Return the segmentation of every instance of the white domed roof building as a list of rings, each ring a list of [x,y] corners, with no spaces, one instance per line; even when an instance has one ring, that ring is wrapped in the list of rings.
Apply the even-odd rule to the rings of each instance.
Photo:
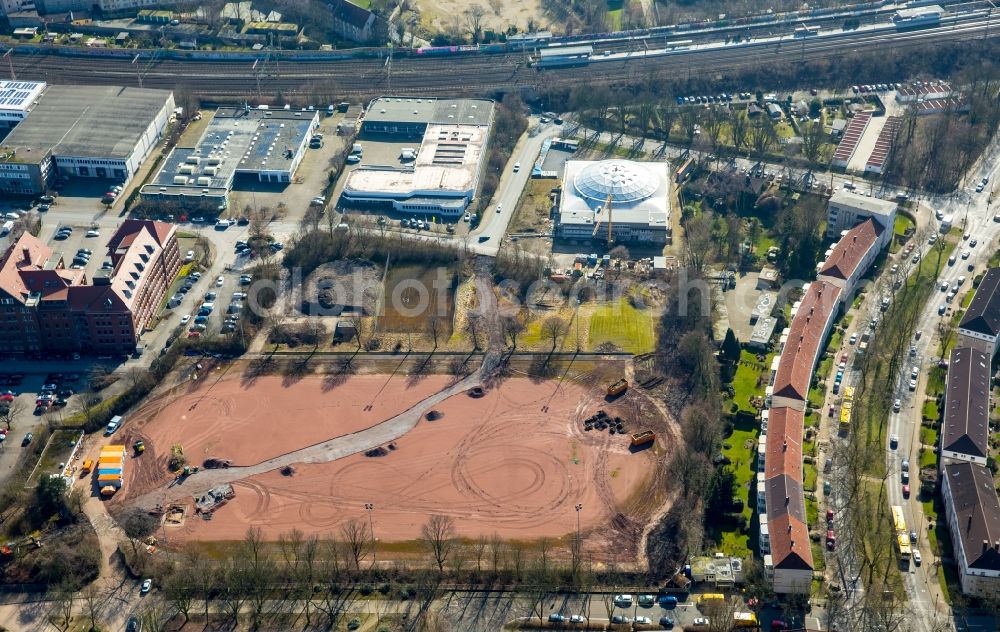
[[[562,194],[559,208],[558,235],[564,239],[607,240],[607,223],[609,214],[605,206],[609,203],[613,239],[617,242],[666,243],[670,229],[669,168],[666,162],[639,162],[617,159],[599,161],[569,161],[565,163]],[[595,235],[595,222],[601,223]]]

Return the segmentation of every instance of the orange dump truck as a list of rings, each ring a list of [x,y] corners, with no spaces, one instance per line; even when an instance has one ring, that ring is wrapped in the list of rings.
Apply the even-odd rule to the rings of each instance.
[[[629,384],[626,379],[621,379],[607,387],[607,396],[617,396],[622,394],[628,390]]]
[[[640,446],[655,441],[656,434],[650,430],[646,430],[641,432],[632,434],[630,435],[631,441],[631,446]]]

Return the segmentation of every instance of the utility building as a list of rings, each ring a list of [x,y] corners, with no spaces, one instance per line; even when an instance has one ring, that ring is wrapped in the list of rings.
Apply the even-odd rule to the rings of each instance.
[[[69,176],[112,180],[121,183],[128,183],[160,140],[174,108],[173,93],[162,90],[107,86],[47,86],[30,111],[0,145],[0,191],[24,195],[36,195],[47,189],[54,174]]]
[[[372,101],[364,114],[359,139],[418,141],[420,145],[411,162],[404,164],[363,164],[349,173],[341,194],[341,204],[352,207],[383,208],[412,213],[440,215],[451,218],[460,217],[477,194],[484,165],[489,137],[494,119],[494,103],[488,100],[403,97],[382,97]]]
[[[222,108],[217,111],[199,141],[192,147],[176,147],[168,156],[156,176],[140,190],[143,201],[172,201],[187,209],[222,210],[228,206],[228,195],[236,177],[242,175],[261,182],[284,184],[291,183],[295,172],[305,154],[311,133],[318,125],[318,113],[314,111],[254,109],[244,108]]]

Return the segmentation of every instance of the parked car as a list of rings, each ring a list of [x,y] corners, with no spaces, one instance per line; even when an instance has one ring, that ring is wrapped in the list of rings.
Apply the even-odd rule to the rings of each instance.
[[[144,594],[148,593],[151,589],[152,584],[152,580],[147,578],[142,582],[140,592]]]
[[[23,448],[24,447],[30,444],[33,439],[33,433],[29,432],[24,436],[24,437],[21,444]]]
[[[619,594],[614,596],[614,604],[619,607],[631,607],[633,602],[633,596],[630,594]]]

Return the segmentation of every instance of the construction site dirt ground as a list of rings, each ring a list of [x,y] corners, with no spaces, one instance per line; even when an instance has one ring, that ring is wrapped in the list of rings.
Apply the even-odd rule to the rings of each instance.
[[[341,525],[352,518],[368,519],[365,505],[371,503],[375,537],[385,543],[418,540],[422,526],[433,513],[452,517],[458,537],[498,536],[521,541],[571,536],[577,528],[576,504],[586,547],[596,552],[614,549],[619,560],[634,552],[643,526],[662,504],[667,492],[663,477],[667,448],[676,441],[676,429],[653,400],[638,388],[611,402],[604,399],[605,377],[566,371],[561,379],[537,379],[518,374],[492,383],[481,398],[459,393],[432,406],[440,416],[432,421],[423,415],[417,425],[373,457],[360,452],[329,462],[297,463],[291,475],[276,469],[234,481],[235,497],[206,521],[190,515],[183,526],[159,531],[165,543],[240,540],[250,526],[259,527],[268,540],[295,528],[307,534],[338,537]],[[148,411],[135,427],[156,451],[131,460],[122,501],[173,481],[165,466],[171,443],[182,442],[188,455],[229,457],[235,463],[253,463],[282,451],[289,452],[384,421],[447,385],[450,376],[428,375],[406,390],[406,377],[352,376],[324,393],[319,375],[285,387],[280,377],[261,378],[245,391],[237,380],[208,384]],[[625,420],[625,433],[652,428],[659,436],[656,446],[632,449],[627,435],[584,429],[584,420],[602,409]]]
[[[396,415],[452,382],[451,376],[429,375],[416,382],[403,375],[363,375],[336,382],[314,374],[288,385],[282,376],[261,376],[248,385],[240,376],[220,380],[211,375],[197,386],[153,400],[130,416],[123,434],[130,447],[137,438],[145,441],[145,454],[130,460],[126,467],[125,489],[127,496],[143,493],[174,479],[167,466],[173,444],[180,444],[190,466],[200,466],[208,458],[226,459],[236,466],[250,465],[336,437],[358,432]]]

